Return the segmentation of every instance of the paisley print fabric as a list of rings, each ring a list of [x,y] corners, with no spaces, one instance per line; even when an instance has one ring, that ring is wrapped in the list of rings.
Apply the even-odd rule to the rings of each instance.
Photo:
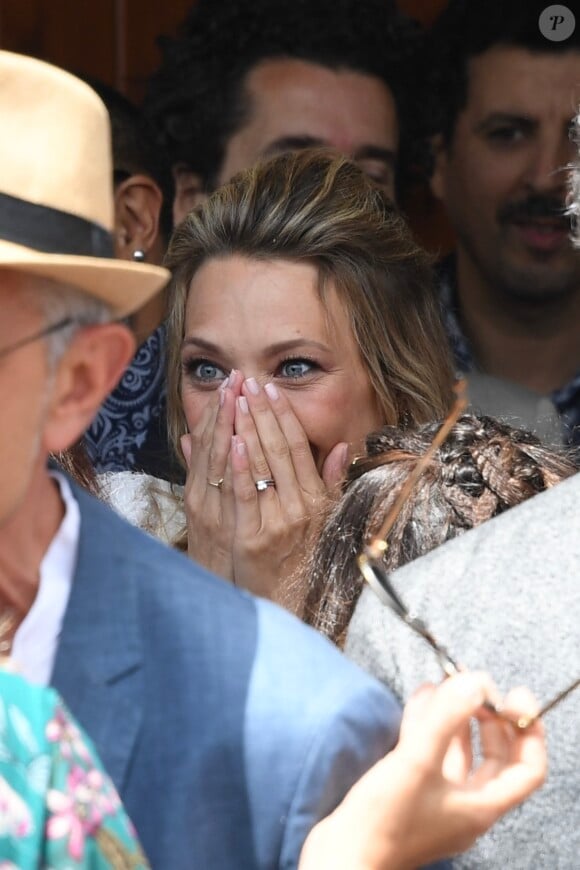
[[[155,442],[155,451],[161,463],[168,455],[164,421],[166,390],[165,381],[166,331],[163,323],[140,347],[117,387],[104,403],[85,437],[87,451],[97,472],[132,470],[148,470],[146,457],[152,455],[153,451],[151,442]]]

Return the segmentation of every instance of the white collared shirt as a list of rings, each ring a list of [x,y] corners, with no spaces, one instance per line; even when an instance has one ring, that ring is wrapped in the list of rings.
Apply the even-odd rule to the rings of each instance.
[[[65,507],[65,515],[40,565],[40,578],[38,592],[30,610],[16,632],[12,648],[12,656],[20,672],[35,684],[48,685],[52,675],[59,639],[72,585],[76,563],[80,531],[80,511],[67,479],[61,474],[51,469],[50,474],[57,480]]]

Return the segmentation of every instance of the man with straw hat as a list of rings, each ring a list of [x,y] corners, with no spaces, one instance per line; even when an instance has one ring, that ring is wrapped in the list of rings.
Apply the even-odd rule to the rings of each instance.
[[[360,774],[393,745],[399,717],[392,696],[346,661],[323,640],[273,605],[245,596],[123,522],[46,463],[49,454],[65,450],[80,437],[134,352],[133,337],[119,319],[141,306],[168,281],[164,269],[112,259],[111,230],[113,226],[112,176],[107,111],[91,89],[70,75],[34,59],[0,51],[0,393],[3,411],[0,437],[0,605],[5,631],[0,641],[31,681],[54,684],[91,736],[126,805],[153,866],[168,869],[296,866],[303,839],[315,820],[332,810]]]

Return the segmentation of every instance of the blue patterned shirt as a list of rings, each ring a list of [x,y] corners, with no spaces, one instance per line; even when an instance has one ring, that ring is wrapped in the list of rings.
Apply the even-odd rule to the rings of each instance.
[[[85,436],[85,446],[97,472],[140,470],[161,477],[166,477],[165,468],[169,463],[169,452],[165,419],[166,407],[166,329],[163,323],[146,340],[140,347],[115,390],[106,400]]]

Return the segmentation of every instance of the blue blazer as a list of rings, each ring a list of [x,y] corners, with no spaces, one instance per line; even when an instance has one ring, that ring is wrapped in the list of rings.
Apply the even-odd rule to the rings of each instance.
[[[154,868],[165,870],[235,870],[296,867],[302,842],[314,822],[330,812],[361,773],[395,744],[400,711],[391,694],[347,660],[323,638],[274,605],[242,593],[126,523],[75,486],[82,517],[77,569],[62,630],[52,682],[93,740],[117,787]]]

